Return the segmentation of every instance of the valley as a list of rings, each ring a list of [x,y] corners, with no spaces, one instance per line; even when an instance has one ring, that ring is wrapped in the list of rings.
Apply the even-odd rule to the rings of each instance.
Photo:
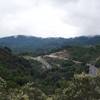
[[[66,46],[59,48],[53,48],[50,52],[48,48],[43,50],[44,49],[37,50],[34,52],[26,52],[15,53],[12,48],[6,47],[0,47],[0,100],[81,100],[99,100],[100,96],[99,89],[100,91],[100,45],[88,45],[83,46],[77,45],[72,46],[66,45]],[[84,98],[86,99],[81,99]]]

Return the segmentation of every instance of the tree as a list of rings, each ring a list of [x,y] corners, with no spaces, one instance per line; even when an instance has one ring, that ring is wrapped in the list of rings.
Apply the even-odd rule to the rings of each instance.
[[[100,79],[98,81],[98,77],[99,79],[100,77],[100,76],[94,77],[89,76],[89,75],[82,74],[80,75],[75,75],[73,80],[69,82],[69,83],[68,87],[63,90],[63,94],[66,96],[66,100],[99,100],[100,98]]]

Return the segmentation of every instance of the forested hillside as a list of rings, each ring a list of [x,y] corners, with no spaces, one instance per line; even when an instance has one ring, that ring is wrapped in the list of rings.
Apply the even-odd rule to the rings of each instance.
[[[21,35],[17,36],[14,36],[2,38],[0,38],[0,46],[4,46],[2,47],[6,46],[12,49],[14,51],[12,52],[20,53],[24,53],[31,52],[35,54],[35,55],[37,54],[36,52],[38,49],[38,53],[42,54],[45,53],[51,52],[55,50],[60,49],[65,46],[72,45],[84,45],[82,46],[86,45],[84,46],[91,45],[95,45],[100,44],[100,36],[88,37],[80,37],[65,39],[67,38],[43,38],[24,36],[20,36]]]
[[[99,72],[100,62],[100,45],[95,45],[97,46],[65,46],[65,47],[54,52],[38,56],[31,55],[27,53],[28,54],[20,55],[15,55],[10,48],[6,47],[4,48],[0,48],[0,100],[99,100],[100,98],[100,76]],[[94,76],[89,75],[89,66],[86,65],[88,64],[92,64],[98,69],[98,73]],[[49,63],[49,68],[48,66]]]

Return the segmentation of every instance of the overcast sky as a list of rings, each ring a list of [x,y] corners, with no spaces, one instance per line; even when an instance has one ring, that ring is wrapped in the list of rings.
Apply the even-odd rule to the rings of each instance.
[[[0,0],[0,37],[2,37],[12,35],[30,35],[42,37],[63,37],[67,38],[72,37],[83,35],[91,35],[91,36],[100,34],[100,0]]]

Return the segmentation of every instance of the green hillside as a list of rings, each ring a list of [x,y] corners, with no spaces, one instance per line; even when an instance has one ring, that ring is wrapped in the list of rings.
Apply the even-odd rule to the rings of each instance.
[[[99,45],[100,43],[100,36],[88,37],[83,36],[79,37],[71,38],[65,39],[67,38],[43,38],[28,36],[18,35],[20,36],[13,36],[2,38],[0,38],[0,47],[5,47],[5,46],[10,48],[12,49],[14,53],[25,53],[30,52],[34,54],[35,55],[41,54],[45,54],[49,52],[49,53],[56,50],[63,48],[65,46],[70,46],[68,45],[72,46],[70,45],[75,46],[73,45],[78,46],[82,46],[95,45]],[[38,50],[38,54],[37,53]]]
[[[14,55],[10,49],[6,47],[4,48],[0,48],[0,100],[99,100],[100,98],[100,91],[99,93],[100,87],[100,75],[98,74],[97,76],[93,77],[89,75],[89,68],[86,63],[90,63],[96,65],[97,68],[99,68],[100,61],[100,47],[99,45],[97,46],[68,46],[58,50],[55,52],[40,56],[34,57],[34,55],[27,54],[23,55]],[[49,63],[50,64],[50,68],[46,67]]]

